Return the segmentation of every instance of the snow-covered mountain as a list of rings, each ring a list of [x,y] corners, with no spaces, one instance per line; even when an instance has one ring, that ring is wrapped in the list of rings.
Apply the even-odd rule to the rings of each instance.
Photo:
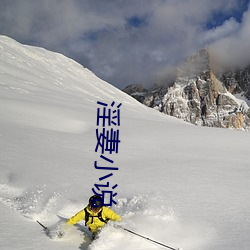
[[[224,83],[227,89],[230,93],[237,94],[241,96],[241,98],[244,97],[247,99],[248,103],[250,103],[250,66],[248,66],[244,68],[233,69],[229,70],[229,69],[224,71],[223,73],[219,72],[216,74],[219,80]]]
[[[40,226],[36,223],[37,219],[53,229],[57,224],[64,223],[57,215],[68,218],[85,206],[94,186],[107,171],[94,169],[94,162],[100,159],[100,151],[95,152],[97,141],[96,134],[97,102],[123,104],[120,108],[121,116],[119,153],[108,155],[119,169],[110,180],[110,184],[118,184],[116,200],[118,204],[111,207],[123,217],[122,226],[174,248],[180,247],[186,250],[233,250],[237,249],[248,250],[250,245],[249,234],[250,203],[249,198],[250,193],[249,148],[250,134],[242,131],[217,129],[195,126],[142,105],[131,97],[98,78],[91,72],[70,59],[58,54],[39,48],[22,45],[8,37],[0,36],[0,203],[1,221],[0,248],[5,250],[22,249],[41,249],[138,250],[164,249],[158,245],[109,225],[102,231],[99,238],[92,243],[85,234],[84,222],[66,231],[63,239],[51,239],[46,236]]]
[[[204,49],[188,58],[177,70],[177,76],[174,82],[171,86],[157,86],[148,91],[143,89],[138,89],[138,86],[131,85],[123,90],[147,106],[155,108],[161,112],[181,119],[194,124],[212,127],[234,128],[241,129],[249,129],[250,125],[250,109],[247,103],[250,103],[248,99],[250,86],[249,69],[229,71],[223,73],[215,71],[212,64],[208,50]]]

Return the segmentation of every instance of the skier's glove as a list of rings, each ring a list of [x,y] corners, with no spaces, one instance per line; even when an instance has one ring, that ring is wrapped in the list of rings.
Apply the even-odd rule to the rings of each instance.
[[[65,233],[64,231],[60,230],[55,233],[57,233],[57,237],[60,238],[62,238]]]

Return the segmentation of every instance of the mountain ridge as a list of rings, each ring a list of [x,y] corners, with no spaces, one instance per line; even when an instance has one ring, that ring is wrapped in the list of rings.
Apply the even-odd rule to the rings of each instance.
[[[248,130],[250,126],[250,111],[247,98],[250,96],[250,66],[244,70],[240,70],[220,72],[214,69],[210,58],[210,52],[206,49],[202,49],[185,60],[176,70],[176,77],[172,84],[156,86],[149,90],[142,90],[142,86],[138,85],[130,85],[123,90],[145,105],[168,115],[176,117],[196,125],[215,127],[243,129]],[[243,97],[247,100],[242,100]]]

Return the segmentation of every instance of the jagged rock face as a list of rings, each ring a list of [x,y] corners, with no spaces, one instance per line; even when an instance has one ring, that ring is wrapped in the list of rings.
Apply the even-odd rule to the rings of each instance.
[[[244,102],[240,103],[229,93],[226,90],[220,82],[212,80],[212,77],[205,80],[200,78],[186,79],[182,78],[175,82],[174,86],[170,88],[163,98],[162,102],[163,112],[169,115],[177,117],[194,124],[215,127],[238,128],[246,128],[249,126],[248,115],[248,107]]]
[[[216,77],[209,65],[209,55],[206,50],[202,50],[186,60],[182,66],[178,70],[177,78],[171,87],[167,87],[155,88],[145,92],[136,92],[141,96],[139,101],[150,107],[154,108],[166,114],[179,118],[197,125],[228,128],[247,129],[250,127],[250,110],[248,106],[245,102],[234,97],[231,93],[236,93],[236,87],[242,91],[241,86],[249,85],[249,73],[241,71],[241,72],[233,74],[244,76],[245,81],[240,78],[235,78],[238,84],[232,81],[232,77],[229,73],[220,76],[223,78],[230,79],[225,84]]]
[[[249,66],[244,69],[230,70],[232,71],[225,72],[221,74],[218,74],[218,79],[224,83],[227,88],[229,92],[234,94],[237,93],[242,93],[249,101],[250,99],[250,66]]]

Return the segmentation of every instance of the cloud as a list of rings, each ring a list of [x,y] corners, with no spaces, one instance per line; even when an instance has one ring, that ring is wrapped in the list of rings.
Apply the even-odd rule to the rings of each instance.
[[[199,49],[212,44],[213,50],[219,53],[224,46],[229,48],[233,47],[241,43],[243,48],[248,49],[247,44],[244,39],[249,39],[249,15],[247,11],[241,23],[233,16],[234,12],[242,7],[237,0],[199,0],[182,0],[178,1],[172,0],[126,0],[104,0],[51,0],[37,1],[29,0],[15,1],[1,0],[0,5],[0,33],[14,38],[21,42],[41,46],[64,54],[78,61],[102,78],[121,88],[131,83],[142,83],[147,87],[155,82],[164,80],[168,72],[183,59]],[[221,14],[226,19],[220,24],[211,19]],[[207,29],[207,23],[215,22],[213,29]],[[237,34],[236,38],[233,34]],[[222,56],[225,56],[221,51]]]
[[[210,50],[213,54],[218,64],[222,64],[226,67],[244,67],[250,64],[250,57],[249,53],[250,49],[250,9],[243,14],[242,22],[237,24],[239,26],[235,29],[232,29],[232,31],[220,39],[215,40],[214,42],[210,44]],[[227,24],[225,24],[219,29],[226,29]]]
[[[210,44],[214,42],[218,41],[233,34],[237,33],[240,27],[240,25],[233,17],[225,21],[222,25],[212,29],[204,31],[204,32],[200,39],[200,43],[203,44]]]

